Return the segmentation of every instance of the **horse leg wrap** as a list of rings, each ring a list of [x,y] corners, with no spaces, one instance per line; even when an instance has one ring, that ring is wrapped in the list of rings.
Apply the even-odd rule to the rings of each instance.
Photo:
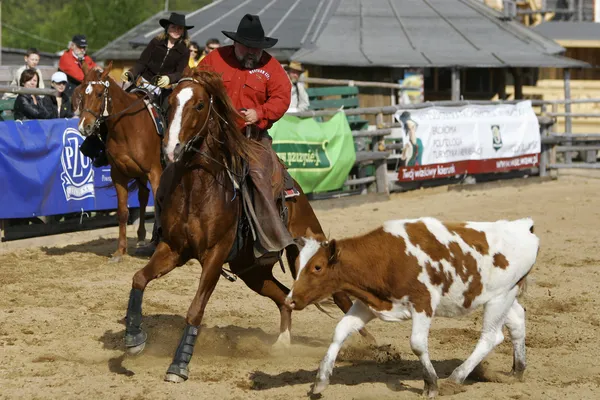
[[[142,315],[142,307],[143,291],[139,289],[131,289],[129,302],[127,310],[126,323],[125,347],[135,347],[144,343],[147,338],[147,334],[141,329]]]
[[[187,380],[189,375],[188,366],[192,356],[196,339],[199,333],[199,327],[187,324],[185,328],[181,340],[177,349],[172,363],[168,369],[166,374],[174,374],[186,380]]]

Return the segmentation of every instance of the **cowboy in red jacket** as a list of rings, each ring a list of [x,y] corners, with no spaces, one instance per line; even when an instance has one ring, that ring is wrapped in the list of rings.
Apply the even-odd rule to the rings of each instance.
[[[276,59],[263,50],[277,44],[277,39],[266,37],[258,15],[246,14],[239,24],[237,32],[222,31],[225,35],[234,41],[233,45],[221,47],[207,55],[200,63],[221,73],[228,94],[233,104],[240,112],[243,117],[240,121],[240,129],[244,134],[249,126],[253,137],[264,145],[264,150],[257,161],[250,164],[250,175],[255,188],[255,208],[263,230],[267,238],[254,249],[261,255],[268,253],[277,254],[294,241],[281,219],[272,191],[271,177],[275,166],[271,145],[272,140],[267,131],[273,124],[282,117],[289,107],[291,95],[291,83],[284,69]]]

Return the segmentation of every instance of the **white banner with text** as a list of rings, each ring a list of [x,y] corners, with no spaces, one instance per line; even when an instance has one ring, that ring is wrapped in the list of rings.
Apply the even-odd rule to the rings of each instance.
[[[398,181],[410,181],[441,178],[455,175],[500,172],[534,167],[539,164],[539,156],[541,149],[541,140],[538,120],[530,101],[525,101],[512,105],[469,105],[461,107],[433,107],[415,110],[398,110],[394,118],[402,125],[400,129],[394,129],[388,138],[403,138],[403,147],[401,157],[403,164],[398,171]]]

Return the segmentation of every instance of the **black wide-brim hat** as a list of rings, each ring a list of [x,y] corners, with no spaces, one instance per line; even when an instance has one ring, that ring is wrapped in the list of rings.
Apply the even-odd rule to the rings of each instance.
[[[170,17],[167,19],[161,19],[160,18],[159,23],[163,28],[167,29],[170,23],[171,24],[182,26],[188,30],[194,28],[194,26],[187,26],[186,23],[185,19],[185,15],[180,14],[176,13],[171,13]]]
[[[222,31],[223,34],[235,42],[238,42],[250,48],[259,48],[263,49],[272,47],[279,41],[277,39],[265,36],[263,28],[258,15],[246,14],[241,20],[238,26],[237,32],[226,31]]]

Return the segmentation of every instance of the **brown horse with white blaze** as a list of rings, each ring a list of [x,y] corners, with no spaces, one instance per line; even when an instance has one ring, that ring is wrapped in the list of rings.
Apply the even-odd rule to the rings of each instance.
[[[284,303],[289,290],[273,276],[273,265],[259,265],[254,257],[252,235],[248,224],[244,224],[243,201],[239,190],[246,184],[245,161],[255,157],[262,145],[241,135],[236,125],[237,111],[233,108],[219,74],[196,69],[187,71],[170,97],[169,131],[164,139],[165,154],[174,161],[165,168],[156,198],[161,210],[160,220],[163,232],[161,240],[148,264],[134,275],[127,312],[125,344],[129,354],[139,354],[144,348],[147,336],[141,328],[143,293],[149,282],[168,273],[193,258],[200,261],[202,268],[198,289],[187,313],[184,331],[165,379],[172,382],[184,382],[189,376],[188,367],[207,303],[221,275],[224,263],[229,263],[230,270],[242,279],[246,285],[256,292],[273,300],[281,313],[280,333],[275,345],[285,348],[290,345],[291,311]],[[322,234],[322,229],[305,195],[286,200],[288,211],[288,228],[293,236],[300,236],[309,229]],[[295,244],[285,250],[292,276],[296,276],[296,261],[299,251]],[[337,293],[332,296],[337,305],[345,312],[353,305],[345,293]],[[362,331],[363,336],[371,338],[366,331]]]
[[[77,100],[74,104],[80,115],[79,130],[83,136],[100,135],[100,129],[106,129],[108,133],[105,140],[106,151],[111,170],[111,177],[117,193],[119,232],[118,247],[111,260],[117,262],[127,251],[127,242],[126,229],[128,217],[128,186],[131,180],[137,181],[140,210],[140,221],[137,233],[139,245],[143,244],[146,236],[145,221],[145,211],[149,198],[148,181],[154,194],[156,194],[162,171],[160,156],[161,146],[161,138],[158,134],[153,120],[142,97],[125,92],[109,75],[112,63],[102,72],[96,69],[88,70],[84,63],[85,77],[81,85],[76,88]]]

